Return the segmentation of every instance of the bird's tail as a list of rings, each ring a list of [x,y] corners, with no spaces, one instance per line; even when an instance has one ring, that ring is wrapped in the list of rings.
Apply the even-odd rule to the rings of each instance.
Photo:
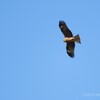
[[[81,43],[80,37],[78,33],[75,37],[74,35],[74,41],[78,43]]]

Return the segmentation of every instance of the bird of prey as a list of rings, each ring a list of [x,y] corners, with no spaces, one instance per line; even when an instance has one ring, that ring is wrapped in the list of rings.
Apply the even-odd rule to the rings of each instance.
[[[66,42],[66,51],[68,55],[72,58],[74,58],[74,52],[75,46],[75,42],[81,43],[80,40],[80,39],[79,35],[77,35],[73,37],[73,34],[72,33],[64,21],[59,21],[59,27],[61,30],[61,31],[63,34],[65,38],[64,37],[64,42]]]

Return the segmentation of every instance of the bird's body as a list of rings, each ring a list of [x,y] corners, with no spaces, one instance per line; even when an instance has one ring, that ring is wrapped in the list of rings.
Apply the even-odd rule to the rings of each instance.
[[[61,30],[61,31],[66,39],[66,36],[68,38],[73,37],[73,35],[69,28],[67,26],[65,22],[63,21],[59,21],[59,27]],[[71,42],[66,42],[66,51],[69,56],[73,58],[74,56],[75,42],[73,41]]]

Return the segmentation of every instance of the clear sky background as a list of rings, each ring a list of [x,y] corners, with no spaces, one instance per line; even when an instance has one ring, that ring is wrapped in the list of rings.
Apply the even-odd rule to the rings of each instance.
[[[1,0],[0,3],[0,100],[100,100],[100,0]],[[64,20],[73,33],[73,35],[80,34],[82,44],[76,44],[75,53],[75,58],[73,59],[69,57],[66,53],[65,44],[63,41],[64,37],[60,30],[58,26],[59,20]]]

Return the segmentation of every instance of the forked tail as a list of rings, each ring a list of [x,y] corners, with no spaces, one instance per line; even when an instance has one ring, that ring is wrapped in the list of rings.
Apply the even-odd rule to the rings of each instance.
[[[80,37],[78,33],[75,37],[74,35],[74,38],[75,42],[80,43],[81,43]]]

